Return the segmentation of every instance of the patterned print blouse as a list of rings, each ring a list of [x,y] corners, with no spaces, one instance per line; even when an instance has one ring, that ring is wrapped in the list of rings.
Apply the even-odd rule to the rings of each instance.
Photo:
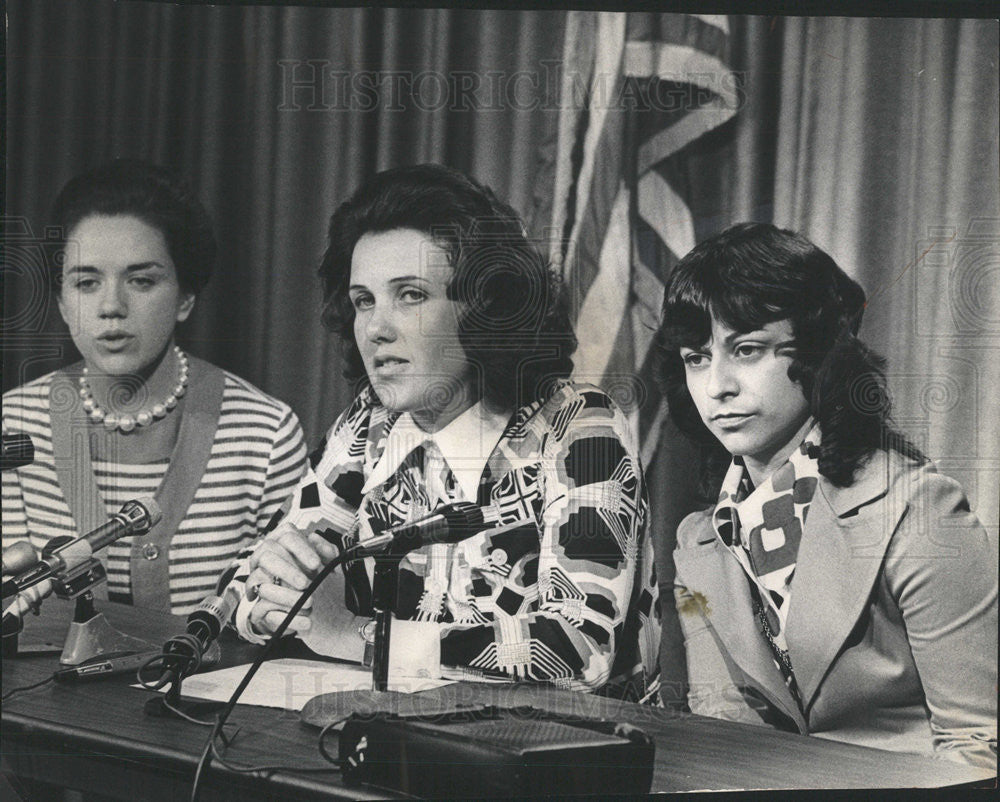
[[[512,416],[484,467],[474,502],[495,508],[504,523],[503,531],[485,532],[454,545],[424,547],[404,557],[400,565],[395,613],[398,619],[436,621],[440,627],[442,664],[521,680],[548,681],[569,689],[594,690],[610,683],[632,682],[632,693],[642,688],[642,665],[655,662],[658,621],[653,620],[655,589],[652,563],[641,560],[648,513],[646,489],[624,415],[602,391],[589,385],[565,383],[545,401],[527,405]],[[387,437],[398,417],[383,407],[368,387],[338,419],[310,460],[310,467],[284,511],[284,520],[324,534],[343,549],[388,527],[419,520],[440,500],[442,486],[451,497],[460,492],[447,464],[418,444],[386,479],[372,487],[368,480],[384,453]],[[347,607],[357,615],[371,615],[371,572],[360,562],[346,568]],[[426,476],[429,465],[445,475]],[[439,567],[442,556],[447,569],[443,578]]]
[[[772,649],[776,664],[797,700],[798,692],[788,651],[785,630],[792,593],[792,585],[802,533],[819,478],[818,456],[821,437],[819,425],[815,424],[784,464],[780,466],[757,487],[753,488],[745,466],[739,457],[735,457],[723,482],[712,520],[719,538],[737,559],[752,584],[755,609],[761,622],[762,632]]]

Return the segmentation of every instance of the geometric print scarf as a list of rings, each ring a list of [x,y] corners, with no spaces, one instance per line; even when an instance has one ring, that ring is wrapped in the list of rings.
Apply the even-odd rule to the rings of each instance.
[[[713,524],[719,537],[740,563],[748,578],[763,633],[770,643],[777,663],[794,694],[795,690],[787,648],[785,630],[799,546],[808,510],[818,483],[819,474],[818,463],[820,436],[819,424],[815,424],[785,463],[774,471],[759,487],[753,488],[742,460],[735,457],[725,477],[713,516]]]

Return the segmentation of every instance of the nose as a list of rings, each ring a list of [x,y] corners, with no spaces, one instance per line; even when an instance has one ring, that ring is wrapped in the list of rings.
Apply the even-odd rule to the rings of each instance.
[[[128,307],[127,300],[124,288],[120,282],[114,281],[109,281],[104,286],[100,300],[99,313],[102,318],[109,318],[126,317],[128,312]]]
[[[394,341],[396,334],[396,329],[392,318],[391,309],[385,304],[375,304],[368,314],[365,324],[365,334],[369,341],[376,343]]]
[[[739,389],[739,385],[733,368],[728,359],[718,358],[712,360],[709,366],[708,379],[706,386],[706,391],[711,398],[718,399],[737,394]]]

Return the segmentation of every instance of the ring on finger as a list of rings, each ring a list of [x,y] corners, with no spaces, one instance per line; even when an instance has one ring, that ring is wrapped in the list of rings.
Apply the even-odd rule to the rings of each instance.
[[[281,586],[282,585],[282,581],[280,577],[275,576],[272,580],[272,583],[277,586]]]

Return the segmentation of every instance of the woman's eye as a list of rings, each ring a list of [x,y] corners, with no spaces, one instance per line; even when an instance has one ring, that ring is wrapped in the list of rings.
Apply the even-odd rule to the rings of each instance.
[[[156,284],[156,282],[153,278],[146,276],[134,276],[131,280],[132,284],[142,289],[146,289],[150,288]]]
[[[419,303],[426,299],[427,295],[421,290],[411,287],[407,287],[401,291],[400,296],[406,303]]]
[[[682,356],[682,359],[686,367],[691,368],[699,367],[707,363],[707,359],[706,355],[700,353],[692,352],[693,353],[688,353]]]
[[[734,352],[736,356],[746,358],[754,357],[760,354],[765,349],[762,345],[755,343],[741,343],[735,347]]]
[[[73,288],[85,292],[95,289],[98,285],[97,279],[87,278],[82,278],[73,281],[72,284]]]
[[[368,309],[372,306],[373,302],[370,296],[364,295],[359,295],[352,298],[352,303],[356,310],[362,311]]]

